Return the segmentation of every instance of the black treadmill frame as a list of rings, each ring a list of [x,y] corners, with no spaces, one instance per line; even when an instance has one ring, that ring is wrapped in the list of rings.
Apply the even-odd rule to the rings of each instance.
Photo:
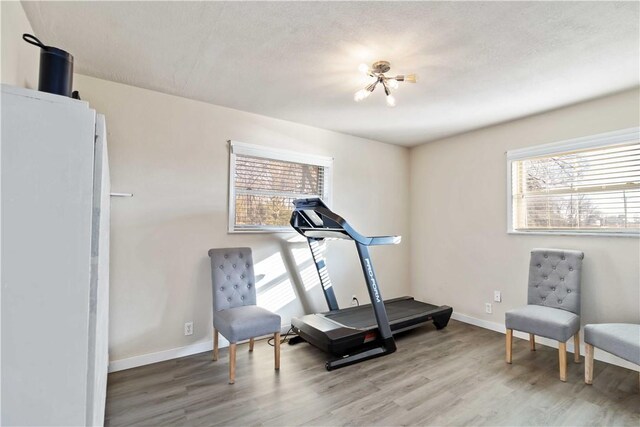
[[[327,362],[326,366],[328,370],[336,369],[366,360],[386,355],[395,352],[397,347],[390,326],[384,303],[367,246],[395,244],[400,242],[400,236],[385,236],[367,237],[360,234],[351,227],[343,218],[333,212],[318,198],[294,200],[294,209],[290,223],[295,230],[306,238],[312,253],[325,297],[330,310],[339,310],[339,308],[331,282],[327,272],[324,258],[319,255],[318,246],[321,241],[327,238],[335,238],[351,240],[355,241],[358,254],[378,328],[377,341],[375,346]],[[315,219],[308,211],[315,212]]]

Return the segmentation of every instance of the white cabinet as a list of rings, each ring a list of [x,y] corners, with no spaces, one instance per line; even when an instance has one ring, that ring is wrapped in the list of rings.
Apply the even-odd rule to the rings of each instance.
[[[108,354],[109,208],[109,172],[104,118],[89,107],[87,103],[69,98],[3,85],[1,101],[1,207],[0,211],[1,363],[0,425],[100,425],[104,419]]]

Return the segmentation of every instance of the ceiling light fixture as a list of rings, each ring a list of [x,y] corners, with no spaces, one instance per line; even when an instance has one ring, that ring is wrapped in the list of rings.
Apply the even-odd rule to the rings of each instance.
[[[391,92],[399,87],[398,82],[403,82],[416,83],[417,79],[416,74],[402,75],[397,75],[392,77],[384,75],[391,69],[389,61],[377,61],[370,67],[365,64],[360,64],[358,68],[359,71],[375,79],[375,80],[362,89],[355,93],[354,99],[357,103],[369,97],[379,83],[383,86],[386,97],[387,105],[391,107],[396,106],[396,101]]]

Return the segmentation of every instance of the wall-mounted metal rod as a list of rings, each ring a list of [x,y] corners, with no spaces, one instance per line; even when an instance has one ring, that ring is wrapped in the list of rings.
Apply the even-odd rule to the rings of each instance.
[[[133,193],[110,193],[110,196],[113,197],[133,197]]]

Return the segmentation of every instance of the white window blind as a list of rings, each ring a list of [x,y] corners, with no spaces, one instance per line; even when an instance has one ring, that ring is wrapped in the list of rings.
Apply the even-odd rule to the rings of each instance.
[[[330,178],[332,159],[318,156],[312,156],[231,142],[230,207],[230,219],[229,228],[230,232],[255,231],[291,231],[289,223],[293,206],[292,201],[298,198],[320,197],[326,201],[329,197]]]
[[[517,232],[540,231],[636,234],[640,233],[640,141],[636,138],[622,143],[615,141],[597,147],[597,138],[589,140],[589,148],[575,148],[581,145],[568,143],[562,151],[510,160],[512,230]]]

